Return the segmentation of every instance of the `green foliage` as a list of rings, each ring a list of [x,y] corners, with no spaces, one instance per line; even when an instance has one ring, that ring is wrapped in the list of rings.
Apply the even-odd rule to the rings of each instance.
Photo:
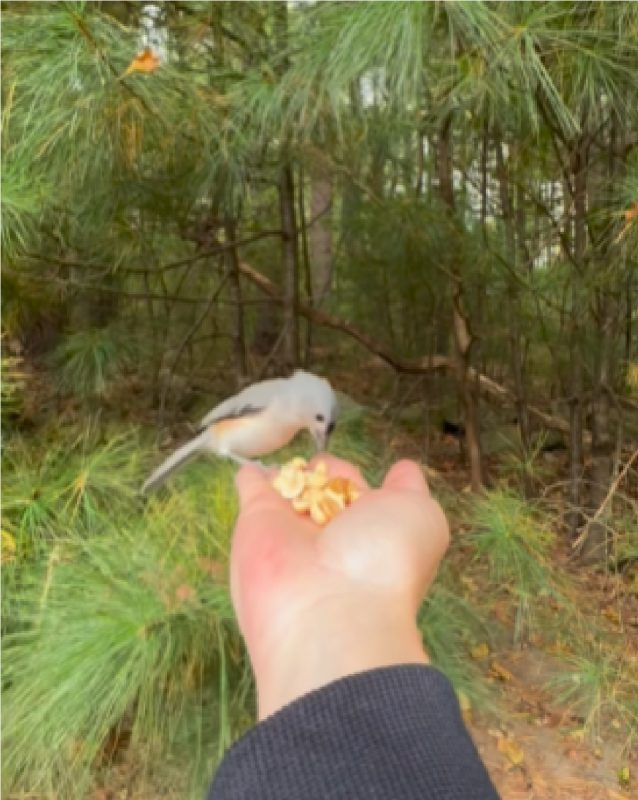
[[[2,354],[1,361],[2,379],[0,383],[0,407],[2,415],[2,425],[4,429],[6,420],[19,411],[24,384],[24,374],[21,368],[21,359]]]
[[[2,215],[1,243],[4,254],[9,257],[19,251],[27,250],[30,244],[36,237],[35,229],[43,198],[47,192],[45,188],[32,181],[28,175],[18,174],[10,162],[4,164],[1,183],[1,200],[0,207]]]
[[[628,502],[626,513],[618,515],[609,522],[614,531],[611,555],[612,563],[622,569],[627,568],[634,570],[638,569],[638,503],[631,502],[631,498],[627,498]]]
[[[3,778],[6,791],[56,792],[70,798],[86,796],[114,729],[131,733],[131,757],[156,780],[171,780],[169,765],[181,761],[182,782],[175,787],[181,796],[200,795],[222,750],[249,725],[253,717],[252,682],[232,611],[227,582],[229,540],[237,509],[232,480],[236,467],[225,461],[201,459],[176,476],[170,487],[142,502],[137,493],[142,477],[140,438],[132,432],[94,431],[92,436],[73,437],[54,448],[13,436],[5,454],[5,523],[19,543],[13,560],[3,566],[4,685]],[[472,702],[484,702],[487,695],[467,655],[468,644],[484,636],[484,620],[460,595],[452,573],[446,572],[422,612],[424,637],[434,662]],[[355,407],[348,409],[335,435],[333,452],[358,461],[369,475],[379,475],[378,446],[366,431],[365,415]]]
[[[536,604],[546,602],[549,597],[556,597],[559,593],[558,572],[553,568],[551,551],[555,538],[546,521],[533,508],[520,497],[508,491],[495,490],[477,499],[469,514],[474,529],[470,539],[476,549],[476,559],[486,563],[490,583],[500,592],[506,591],[512,594],[517,604],[515,639],[520,639],[533,624]]]
[[[61,391],[75,394],[82,398],[98,397],[104,394],[111,380],[118,374],[129,358],[128,348],[124,339],[115,335],[108,327],[74,332],[66,337],[53,354],[53,367],[58,378],[58,384]]]
[[[131,726],[134,746],[144,747],[139,757],[157,764],[170,753],[189,762],[185,787],[201,793],[201,782],[209,778],[212,762],[250,719],[251,692],[247,665],[232,613],[225,574],[229,536],[235,511],[230,470],[223,464],[214,470],[208,463],[205,478],[185,492],[155,498],[144,508],[137,504],[124,475],[135,471],[121,461],[133,451],[121,441],[85,456],[80,479],[68,486],[69,468],[51,493],[57,502],[47,512],[56,528],[66,528],[49,550],[27,560],[23,552],[9,581],[14,627],[5,637],[4,778],[6,787],[62,793],[66,797],[84,797],[97,758],[113,726]],[[25,524],[26,513],[15,501],[7,512]]]
[[[604,734],[612,723],[617,730],[638,732],[638,706],[635,689],[638,679],[635,663],[629,658],[624,658],[616,652],[610,652],[608,643],[595,642],[588,645],[581,643],[576,653],[563,657],[563,667],[547,685],[561,703],[565,703],[573,715],[583,719],[583,728],[594,738]]]
[[[519,491],[523,491],[526,482],[534,486],[543,485],[551,474],[549,467],[543,463],[543,450],[548,438],[546,434],[535,437],[528,449],[524,447],[519,430],[515,436],[509,436],[501,434],[500,438],[506,448],[499,469],[503,479],[512,481]]]
[[[12,532],[25,556],[31,555],[45,543],[65,537],[69,531],[79,529],[93,535],[111,522],[113,516],[135,503],[139,484],[140,455],[138,437],[133,431],[114,433],[104,440],[89,428],[84,434],[65,437],[57,430],[58,441],[46,442],[46,432],[34,443],[15,436],[10,439],[3,452],[3,515],[5,524]]]
[[[426,649],[434,665],[442,670],[454,685],[455,689],[471,701],[473,705],[484,706],[490,702],[489,692],[477,666],[468,656],[472,644],[489,638],[489,629],[487,617],[481,612],[477,606],[464,598],[461,586],[455,581],[450,570],[444,568],[436,584],[428,596],[419,616],[419,620]]]
[[[635,326],[636,159],[626,152],[637,126],[638,12],[630,3],[333,3],[194,3],[162,4],[153,26],[162,63],[152,74],[124,73],[143,42],[144,4],[10,3],[3,8],[2,245],[8,268],[3,277],[3,322],[43,384],[54,383],[61,397],[38,404],[43,422],[30,440],[5,427],[3,527],[15,547],[3,567],[5,652],[4,779],[10,789],[84,797],[112,726],[130,727],[135,761],[162,776],[173,758],[190,766],[178,792],[200,795],[214,755],[251,720],[252,700],[244,654],[230,609],[224,572],[236,509],[229,465],[199,461],[144,503],[137,493],[151,456],[134,430],[95,428],[99,413],[80,421],[83,433],[65,428],[76,396],[83,412],[105,408],[119,379],[135,371],[150,404],[157,401],[166,370],[188,387],[186,402],[228,389],[237,332],[237,288],[228,278],[223,222],[231,216],[240,241],[267,233],[238,254],[283,288],[278,187],[283,164],[292,167],[298,219],[309,219],[316,176],[332,180],[333,285],[324,309],[359,326],[400,358],[452,353],[450,292],[458,280],[474,334],[473,366],[511,387],[509,304],[520,320],[520,349],[530,403],[570,394],[566,384],[574,357],[582,359],[587,397],[600,369],[606,303],[619,334],[611,345],[606,388],[620,395],[618,376],[634,360]],[[468,697],[480,696],[482,685],[467,655],[469,645],[487,638],[483,618],[494,600],[516,609],[516,640],[541,618],[548,632],[568,625],[582,637],[588,623],[571,607],[552,560],[554,520],[510,491],[490,492],[465,510],[457,492],[441,484],[439,495],[472,531],[451,554],[488,589],[468,600],[465,584],[446,568],[421,614],[422,631],[433,659]],[[576,656],[561,690],[569,701],[583,701],[590,720],[632,707],[612,660],[592,649]],[[370,409],[347,408],[335,433],[331,451],[356,463],[376,483],[394,457],[392,435]],[[575,205],[566,187],[579,142],[586,141],[587,239],[583,264],[573,264]],[[507,220],[499,198],[492,146],[502,139],[516,217],[514,239],[521,251],[510,264]],[[539,440],[531,453],[515,445],[501,472],[510,485],[523,477],[543,482]],[[333,333],[320,334],[328,356],[312,353],[318,371],[342,373],[355,361]],[[3,356],[3,413],[16,414],[24,393],[19,364]],[[455,213],[441,202],[437,147],[448,124]],[[261,328],[264,299],[253,286],[241,285],[246,336]],[[633,518],[617,523],[615,564],[633,560],[636,551]],[[48,357],[38,347],[41,329],[68,334]],[[368,362],[359,364],[361,394],[372,393]],[[434,382],[428,401],[435,414],[445,403]],[[308,439],[281,454],[312,452]],[[583,335],[569,348],[570,324]],[[221,279],[225,289],[208,304]]]

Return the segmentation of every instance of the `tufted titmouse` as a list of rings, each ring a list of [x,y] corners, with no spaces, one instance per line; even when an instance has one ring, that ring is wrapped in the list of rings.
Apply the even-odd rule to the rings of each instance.
[[[248,386],[236,395],[225,400],[205,416],[198,427],[198,435],[169,456],[148,478],[142,488],[143,493],[159,486],[177,469],[200,452],[209,452],[244,463],[282,448],[301,430],[306,429],[313,435],[318,451],[324,448],[335,426],[337,411],[336,397],[328,381],[313,374],[298,370],[290,378],[268,380]]]

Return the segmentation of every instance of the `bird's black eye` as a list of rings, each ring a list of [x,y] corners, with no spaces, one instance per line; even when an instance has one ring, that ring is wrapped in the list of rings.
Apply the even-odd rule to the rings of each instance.
[[[325,418],[324,415],[320,414],[317,414],[316,417],[316,421],[321,422],[323,422]]]

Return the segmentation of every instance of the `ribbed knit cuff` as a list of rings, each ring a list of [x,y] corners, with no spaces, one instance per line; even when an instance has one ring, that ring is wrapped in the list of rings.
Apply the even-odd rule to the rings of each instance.
[[[296,700],[255,726],[228,751],[217,772],[208,796],[209,800],[329,800],[383,798],[406,800],[491,800],[498,797],[465,727],[453,689],[445,677],[434,668],[418,665],[404,665],[374,670],[343,678]]]

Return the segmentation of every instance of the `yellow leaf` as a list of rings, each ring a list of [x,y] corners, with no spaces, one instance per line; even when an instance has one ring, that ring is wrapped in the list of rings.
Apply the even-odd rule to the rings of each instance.
[[[498,662],[495,659],[491,664],[490,669],[490,673],[495,677],[500,680],[504,682],[508,682],[513,680],[513,676],[511,672]]]
[[[478,591],[478,586],[476,582],[472,577],[466,575],[462,575],[460,579],[461,583],[468,589],[473,592]]]
[[[627,365],[625,379],[628,387],[633,390],[638,390],[638,362],[631,362]]]
[[[498,751],[505,755],[512,764],[516,766],[524,762],[524,754],[522,749],[515,740],[504,736],[498,739],[497,746]]]
[[[601,612],[603,616],[612,622],[616,624],[620,624],[621,620],[620,615],[617,609],[613,607],[609,606],[604,608]]]
[[[630,769],[628,765],[626,765],[619,769],[618,774],[618,780],[621,786],[626,787],[628,786],[631,777],[630,773]]]
[[[574,740],[582,743],[586,736],[586,729],[582,728],[572,730],[569,734],[569,737]]]
[[[159,57],[155,54],[151,48],[147,47],[135,56],[135,57],[130,63],[125,72],[123,77],[124,77],[134,72],[151,73],[155,71],[161,63]]]
[[[489,648],[487,643],[483,642],[473,647],[470,652],[473,659],[478,660],[485,658],[489,655]]]
[[[638,202],[636,202],[628,209],[624,212],[624,216],[626,223],[631,221],[638,216]]]
[[[4,564],[10,562],[15,557],[16,545],[15,539],[12,534],[4,529],[0,529],[1,541],[1,548],[0,563]]]

